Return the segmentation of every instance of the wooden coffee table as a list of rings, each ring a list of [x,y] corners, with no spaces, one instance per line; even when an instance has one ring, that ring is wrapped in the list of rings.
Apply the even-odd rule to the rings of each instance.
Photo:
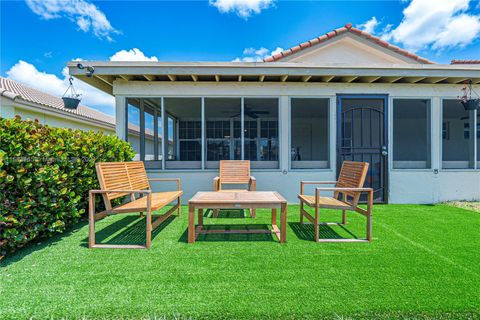
[[[188,243],[194,243],[199,234],[220,233],[258,233],[272,233],[276,235],[280,243],[284,243],[286,239],[287,202],[279,193],[270,191],[250,191],[248,192],[198,192],[189,201],[189,208]],[[207,230],[203,228],[203,209],[247,209],[249,208],[255,209],[260,208],[268,208],[272,209],[272,229],[236,230]],[[279,230],[276,222],[277,218],[277,209],[281,209],[281,221]],[[195,228],[195,210],[198,209],[198,224]]]

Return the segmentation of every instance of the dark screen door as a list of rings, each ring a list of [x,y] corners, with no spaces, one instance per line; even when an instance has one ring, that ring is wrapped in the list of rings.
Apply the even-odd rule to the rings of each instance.
[[[338,112],[337,153],[337,170],[340,171],[341,165],[344,160],[367,162],[370,164],[365,186],[374,188],[374,201],[378,203],[386,203],[388,199],[387,180],[387,154],[387,132],[386,96],[354,95],[346,95],[344,96],[338,96],[338,100],[337,108]],[[366,201],[366,195],[362,195],[361,201]]]

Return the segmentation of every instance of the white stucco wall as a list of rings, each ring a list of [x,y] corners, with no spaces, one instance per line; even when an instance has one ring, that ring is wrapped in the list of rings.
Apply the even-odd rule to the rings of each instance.
[[[480,199],[480,169],[450,170],[442,170],[441,163],[442,137],[441,139],[442,116],[441,107],[443,99],[456,99],[461,89],[461,85],[397,84],[359,84],[337,83],[259,83],[237,82],[228,83],[182,82],[131,82],[116,80],[113,87],[117,102],[117,133],[121,136],[125,134],[124,129],[118,127],[125,122],[125,97],[134,97],[189,96],[202,97],[211,96],[250,97],[280,97],[279,107],[280,137],[280,170],[253,170],[259,190],[277,190],[286,197],[289,202],[296,202],[300,180],[334,180],[336,175],[336,94],[388,94],[388,116],[390,125],[392,121],[392,103],[394,98],[418,98],[431,99],[431,169],[392,169],[392,158],[389,156],[389,203],[431,203],[449,200]],[[290,110],[289,97],[325,97],[330,99],[330,147],[329,151],[331,168],[318,170],[290,170],[290,125],[289,120]],[[216,170],[194,171],[173,171],[149,170],[151,177],[181,177],[185,193],[184,202],[198,190],[211,190],[211,179],[218,174]],[[388,137],[391,143],[393,140],[391,124]],[[394,150],[390,142],[389,153]]]

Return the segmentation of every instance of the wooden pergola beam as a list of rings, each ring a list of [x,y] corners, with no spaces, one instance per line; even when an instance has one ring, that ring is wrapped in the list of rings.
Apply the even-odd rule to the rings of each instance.
[[[264,82],[265,76],[266,75],[260,75],[259,77],[259,81],[262,82]]]
[[[144,75],[142,75],[146,80],[150,81],[154,81],[155,80],[155,76],[151,75],[142,74]]]
[[[307,76],[302,76],[301,80],[304,82],[308,82],[311,78],[313,76],[309,75],[305,75]]]
[[[191,77],[194,82],[197,82],[198,80],[198,76],[197,75],[193,75],[192,73]]]
[[[335,76],[331,75],[327,76],[322,76],[319,78],[323,81],[321,82],[327,82],[327,83],[331,81]]]
[[[169,80],[173,82],[174,81],[176,81],[176,76],[174,75],[169,74],[166,76],[170,79]]]
[[[281,82],[286,82],[287,78],[288,80],[288,75],[282,75],[280,78]]]
[[[360,76],[345,76],[341,78],[342,82],[345,82],[350,83],[359,77]]]
[[[124,80],[129,81],[134,78],[130,75],[125,75],[119,74],[119,77],[123,79]]]

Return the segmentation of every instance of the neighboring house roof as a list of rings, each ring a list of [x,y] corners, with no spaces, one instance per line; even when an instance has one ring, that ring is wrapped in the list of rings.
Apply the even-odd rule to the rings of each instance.
[[[347,23],[345,26],[331,31],[323,35],[300,44],[296,46],[284,51],[280,53],[267,58],[262,61],[266,62],[270,62],[277,61],[283,58],[303,50],[317,45],[324,42],[337,36],[348,32],[353,34],[364,38],[376,44],[386,48],[401,55],[405,56],[418,62],[424,64],[435,64],[435,63],[427,59],[421,57],[415,54],[391,44],[379,38],[357,28],[352,27],[352,23]]]
[[[452,59],[451,64],[480,64],[480,60],[453,60]]]
[[[111,128],[115,128],[115,119],[114,117],[80,104],[76,109],[70,109],[64,108],[63,100],[60,98],[27,86],[11,79],[0,77],[0,95],[18,103],[19,99],[45,107],[64,116],[70,114],[83,118],[88,121],[100,122]],[[128,126],[131,133],[139,134],[140,128],[136,125],[129,123]],[[153,138],[153,133],[150,129],[146,128],[146,135]]]
[[[60,98],[27,86],[16,81],[2,77],[0,77],[0,95],[15,101],[19,99],[53,109],[52,110],[63,114],[68,113],[88,119],[103,122],[111,127],[115,125],[115,121],[114,117],[80,104],[76,109],[70,109],[64,108],[63,100]]]

